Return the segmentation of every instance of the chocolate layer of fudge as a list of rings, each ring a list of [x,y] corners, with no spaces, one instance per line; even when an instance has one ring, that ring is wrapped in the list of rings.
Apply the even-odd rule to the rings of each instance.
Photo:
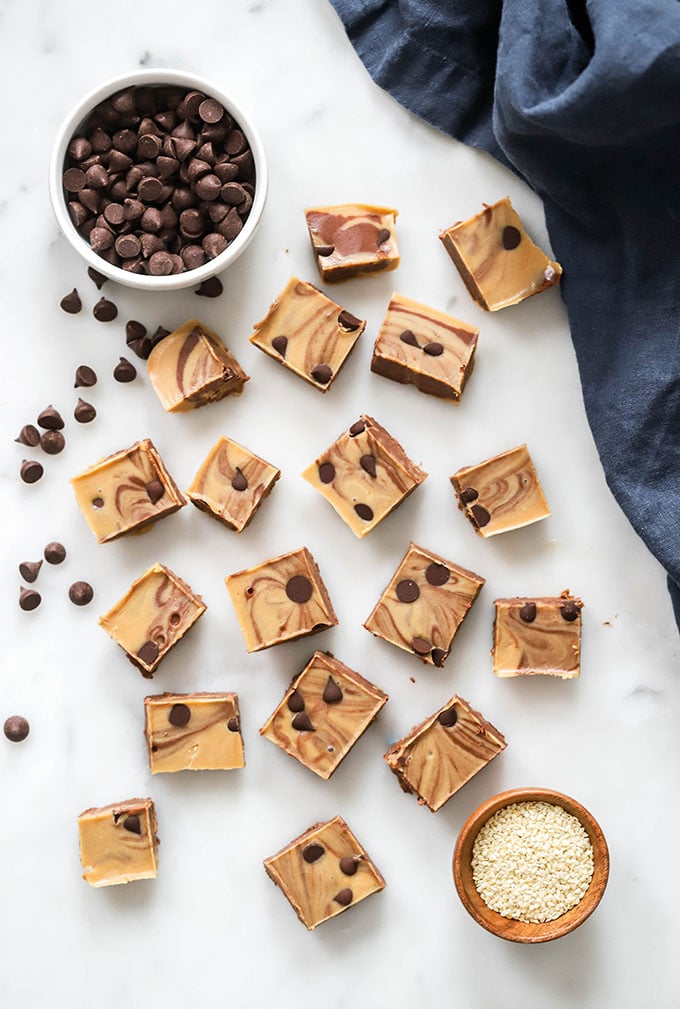
[[[426,479],[427,474],[408,458],[402,447],[378,422],[368,415],[361,415],[302,475],[333,507],[358,538],[363,538],[413,492]]]
[[[266,317],[254,325],[255,331],[249,341],[323,393],[329,389],[366,326],[366,322],[356,317],[328,298],[312,285],[293,277],[272,304]]]
[[[264,500],[270,493],[281,474],[279,469],[253,453],[248,449],[227,437],[220,437],[203,462],[186,492],[187,496],[196,507],[217,519],[229,528],[240,533],[249,525]]]
[[[99,543],[108,542],[128,533],[137,533],[149,527],[162,518],[169,516],[185,505],[186,501],[169,473],[150,439],[143,439],[130,447],[103,458],[70,481],[75,493],[76,499],[84,517]]]
[[[122,598],[99,620],[99,624],[126,653],[130,661],[148,678],[152,677],[160,662],[207,609],[203,601],[188,585],[166,566],[156,563],[135,580]]]
[[[389,696],[362,676],[329,654],[317,651],[299,675],[294,677],[281,702],[259,732],[326,781],[331,776],[362,734],[375,719]]]
[[[80,844],[80,855],[84,878],[91,886],[98,887],[126,883],[135,880],[157,877],[157,823],[153,801],[149,798],[134,798],[120,803],[86,810],[78,817]]]
[[[337,618],[317,565],[310,551],[305,547],[268,560],[252,568],[229,575],[225,580],[248,651],[253,652],[324,630],[337,624]]]
[[[264,868],[271,879],[281,890],[306,928],[310,930],[385,887],[385,880],[365,850],[340,815],[331,820],[314,825],[274,855],[264,860]]]
[[[424,393],[455,401],[459,400],[472,369],[478,336],[478,329],[449,315],[394,293],[374,346],[371,368],[373,372],[403,384],[411,384]]]
[[[231,395],[239,395],[249,377],[224,345],[219,336],[202,323],[191,319],[157,343],[152,350],[147,361],[148,373],[153,387],[164,409],[170,412],[185,412]]]
[[[396,219],[398,212],[392,208],[360,204],[341,205],[310,208],[304,212],[314,253],[322,280],[329,282],[336,282],[363,275],[395,269],[400,261],[396,233]]]
[[[472,297],[486,310],[495,311],[518,303],[558,283],[562,272],[560,264],[552,260],[531,241],[509,199],[505,198],[492,205],[486,205],[482,211],[465,222],[457,222],[438,236],[458,269]]]
[[[451,476],[450,481],[458,498],[459,506],[471,523],[477,533],[483,537],[488,537],[528,525],[550,516],[550,511],[526,443],[478,464],[461,468]]]
[[[543,674],[569,679],[578,677],[580,671],[581,613],[584,603],[566,590],[556,597],[515,597],[495,600],[496,611],[494,628],[493,671],[497,677]]]
[[[456,792],[505,748],[507,744],[503,735],[464,699],[455,695],[437,711],[414,728],[404,737],[392,745],[384,757],[405,792],[417,794],[419,802],[435,812]]]
[[[424,662],[441,667],[447,658],[455,635],[485,582],[484,578],[449,561],[411,542],[393,577],[364,625],[371,633],[418,657]]]
[[[182,694],[164,693],[145,697],[145,732],[151,773],[210,770],[227,770],[245,767],[238,698],[235,693],[198,693]]]

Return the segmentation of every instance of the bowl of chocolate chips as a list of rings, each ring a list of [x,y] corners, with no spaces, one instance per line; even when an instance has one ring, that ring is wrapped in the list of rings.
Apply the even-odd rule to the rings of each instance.
[[[61,231],[90,266],[114,281],[142,290],[171,290],[200,284],[223,270],[240,256],[253,237],[261,219],[267,191],[267,167],[261,139],[244,110],[214,84],[196,75],[169,69],[148,69],[110,79],[78,102],[61,125],[52,152],[49,174],[50,199]]]

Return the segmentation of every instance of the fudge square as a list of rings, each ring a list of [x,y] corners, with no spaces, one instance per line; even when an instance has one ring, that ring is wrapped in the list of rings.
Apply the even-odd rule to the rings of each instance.
[[[337,625],[337,618],[317,565],[309,550],[304,547],[228,576],[225,580],[245,641],[248,652],[255,652],[285,641],[290,641]]]
[[[493,671],[497,677],[544,674],[567,679],[579,677],[580,671],[581,611],[584,603],[565,589],[558,597],[515,597],[495,600],[496,613],[494,626]]]
[[[464,699],[455,695],[431,716],[412,729],[406,736],[393,744],[384,756],[404,792],[417,794],[419,802],[435,812],[456,792],[505,748],[507,744],[503,735]]]
[[[191,319],[164,338],[152,349],[147,362],[148,373],[153,387],[164,409],[170,412],[185,412],[233,394],[240,394],[249,377],[226,348],[217,334],[195,319]]]
[[[314,825],[274,855],[264,860],[264,868],[271,879],[281,890],[306,928],[310,930],[385,887],[385,880],[347,824],[339,815],[331,820]]]
[[[526,443],[476,465],[461,468],[449,478],[458,498],[459,506],[471,523],[477,533],[483,537],[488,537],[528,525],[550,516],[550,511]]]
[[[341,762],[363,733],[374,720],[388,699],[388,695],[366,679],[330,654],[317,651],[299,675],[293,679],[283,699],[260,731],[261,735],[269,739],[324,780],[329,779]]]
[[[99,624],[126,653],[130,661],[148,678],[152,677],[160,662],[207,609],[200,596],[194,594],[188,585],[166,566],[156,563],[135,580],[122,598],[99,620]]]
[[[103,458],[70,481],[75,493],[76,499],[86,521],[99,543],[108,542],[128,533],[139,532],[149,527],[159,520],[172,514],[187,503],[163,463],[152,441],[147,438],[137,442],[130,447]]]
[[[80,855],[84,878],[91,886],[98,887],[126,883],[135,880],[157,877],[157,823],[153,801],[149,798],[134,798],[120,803],[86,810],[78,817],[80,844]]]
[[[145,698],[145,732],[151,773],[210,770],[228,770],[245,767],[243,742],[241,734],[238,698],[235,693],[200,693],[182,694],[165,693]]]
[[[240,533],[248,526],[264,500],[270,493],[281,474],[279,469],[236,442],[223,436],[214,445],[203,462],[186,492],[187,496],[196,507],[217,519],[229,528]]]
[[[341,205],[310,208],[304,212],[313,250],[322,280],[331,283],[363,275],[396,269],[400,261],[396,233],[396,219],[398,212],[392,208],[360,204]]]
[[[374,346],[371,368],[373,372],[403,384],[412,384],[422,392],[458,402],[473,366],[478,336],[478,329],[450,316],[400,295],[394,293]]]
[[[323,393],[329,389],[366,326],[366,322],[359,319],[328,298],[312,285],[293,277],[272,305],[264,319],[257,323],[250,342]]]
[[[358,538],[363,538],[401,503],[425,480],[428,475],[410,460],[399,443],[372,417],[362,414],[359,420],[353,424],[310,466],[301,474],[332,506]]]
[[[442,667],[448,655],[453,639],[484,583],[485,579],[411,542],[407,551],[390,582],[363,626],[373,634],[417,656],[424,662]]]
[[[518,303],[558,283],[562,272],[560,264],[552,260],[531,241],[509,199],[505,198],[492,205],[485,205],[483,211],[464,222],[457,222],[439,235],[440,239],[459,271],[472,297],[486,310],[495,311]]]

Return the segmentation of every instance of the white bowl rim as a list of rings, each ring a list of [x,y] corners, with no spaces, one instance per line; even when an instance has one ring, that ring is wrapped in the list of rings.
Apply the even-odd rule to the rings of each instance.
[[[196,285],[222,271],[239,257],[253,238],[261,219],[268,188],[268,174],[263,144],[256,128],[247,114],[237,102],[211,81],[192,72],[168,68],[145,68],[110,78],[88,92],[73,106],[60,125],[52,150],[49,166],[49,193],[54,213],[60,228],[73,247],[95,270],[116,282],[126,286],[148,291],[177,290]],[[78,232],[70,217],[63,191],[62,176],[68,144],[85,118],[97,104],[114,93],[128,86],[175,85],[202,91],[220,101],[242,129],[248,139],[255,163],[256,182],[252,208],[240,234],[221,254],[202,266],[179,274],[161,277],[133,274],[109,263],[95,252]]]

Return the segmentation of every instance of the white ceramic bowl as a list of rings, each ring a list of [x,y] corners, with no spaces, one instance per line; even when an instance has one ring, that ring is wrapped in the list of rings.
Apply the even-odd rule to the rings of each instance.
[[[252,239],[260,222],[266,198],[268,183],[267,168],[263,145],[256,129],[244,110],[230,97],[210,81],[193,74],[177,70],[159,68],[141,70],[110,79],[83,97],[72,109],[60,126],[52,151],[49,169],[49,189],[52,206],[60,228],[75,250],[94,268],[109,278],[123,285],[149,291],[174,290],[196,285],[222,271],[241,255]],[[237,122],[248,140],[254,160],[256,178],[252,208],[239,235],[221,254],[200,267],[176,275],[158,276],[131,273],[109,263],[95,252],[88,243],[78,232],[69,215],[62,183],[62,177],[68,144],[96,105],[117,92],[129,86],[173,85],[200,91],[218,100]]]

